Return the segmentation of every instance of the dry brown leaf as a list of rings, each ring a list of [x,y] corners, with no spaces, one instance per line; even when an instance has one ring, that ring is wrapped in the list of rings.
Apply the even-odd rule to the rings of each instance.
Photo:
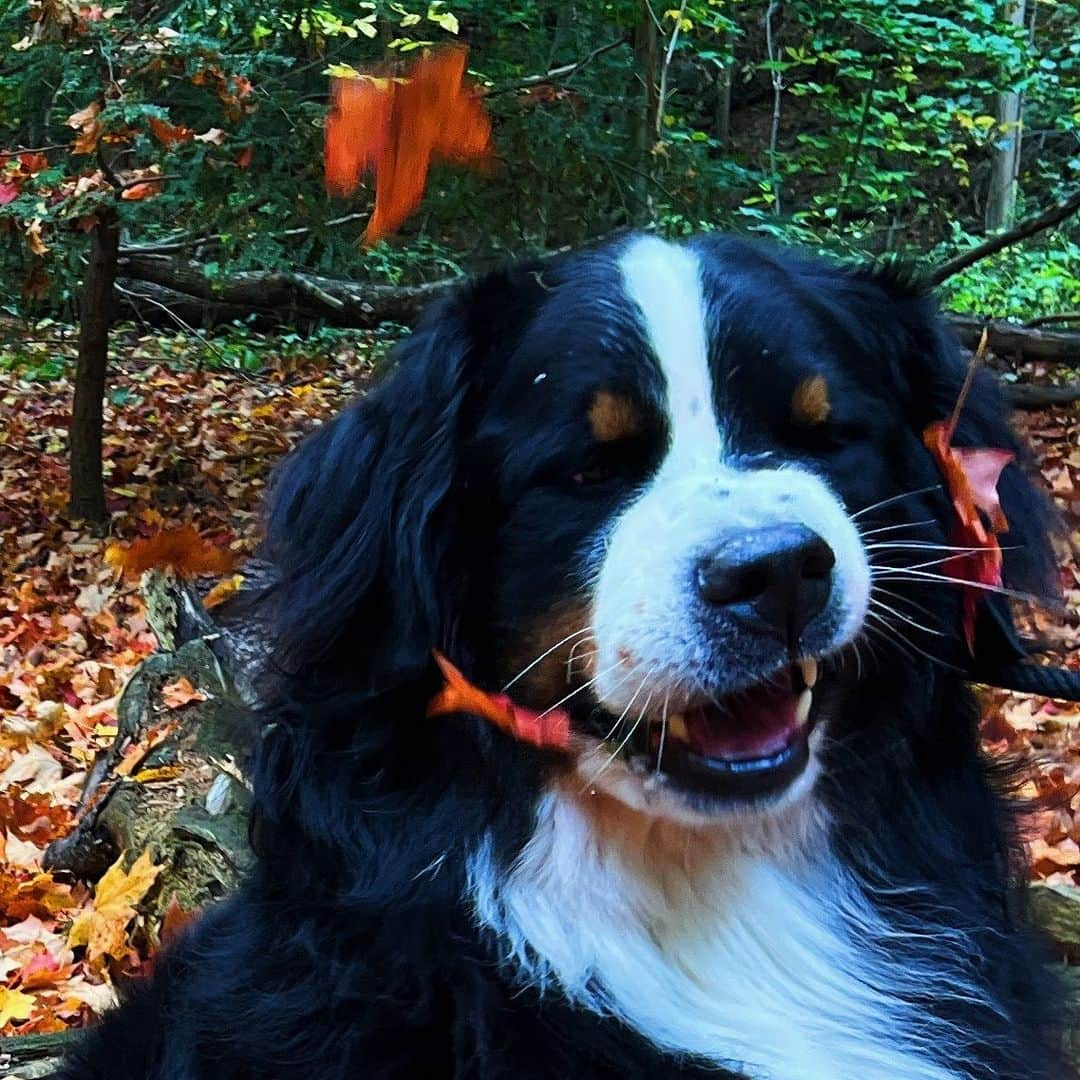
[[[187,677],[182,677],[162,687],[162,701],[168,709],[172,710],[181,708],[193,702],[199,702],[207,700],[206,694],[194,687]]]

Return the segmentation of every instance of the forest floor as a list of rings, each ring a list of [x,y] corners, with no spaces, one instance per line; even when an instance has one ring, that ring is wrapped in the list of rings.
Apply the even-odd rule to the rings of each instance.
[[[105,536],[66,522],[66,427],[72,387],[57,356],[57,329],[47,327],[40,342],[22,339],[23,364],[0,348],[0,1035],[46,1033],[81,1025],[111,1003],[115,981],[144,970],[160,927],[148,927],[139,907],[157,877],[150,856],[137,851],[98,884],[60,879],[40,868],[44,847],[72,828],[85,772],[116,735],[116,703],[125,681],[156,646],[136,584],[119,576],[107,557],[110,546],[190,524],[207,544],[231,557],[239,574],[258,537],[260,504],[270,467],[312,424],[335,413],[373,377],[386,342],[371,335],[337,338],[320,365],[301,357],[291,341],[261,343],[259,374],[194,369],[191,340],[131,331],[118,335],[106,413],[106,480],[111,523]],[[1080,706],[986,690],[985,744],[990,754],[1026,757],[1027,834],[1035,878],[1080,885]],[[1061,549],[1066,613],[1038,615],[1038,629],[1055,637],[1054,662],[1080,667],[1080,407],[1019,415],[1047,483],[1066,518],[1072,544]],[[193,687],[176,685],[167,700],[180,713],[192,699]],[[161,771],[134,765],[134,779],[152,785]]]

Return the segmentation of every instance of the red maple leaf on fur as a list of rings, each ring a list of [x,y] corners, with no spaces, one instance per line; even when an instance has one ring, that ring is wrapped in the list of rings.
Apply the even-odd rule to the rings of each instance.
[[[943,574],[973,583],[964,589],[963,627],[968,648],[973,651],[977,608],[985,587],[998,588],[1002,586],[1003,557],[996,535],[1008,531],[1008,522],[1000,502],[997,488],[1004,468],[1016,458],[1012,452],[995,448],[959,448],[952,445],[956,424],[971,382],[970,372],[950,419],[932,422],[923,431],[923,442],[942,470],[956,515],[949,541],[956,547],[971,549],[954,554],[943,565]],[[986,333],[972,361],[972,373],[985,349]]]

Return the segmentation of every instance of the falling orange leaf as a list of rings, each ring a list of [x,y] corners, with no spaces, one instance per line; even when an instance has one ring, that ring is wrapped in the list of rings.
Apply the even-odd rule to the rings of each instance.
[[[186,525],[174,530],[164,530],[151,537],[136,540],[127,549],[117,542],[109,543],[105,555],[106,563],[131,577],[137,577],[150,568],[171,568],[182,576],[192,576],[204,573],[222,575],[230,573],[235,562],[231,552],[216,547],[206,542],[192,526]]]
[[[467,680],[461,672],[440,653],[436,651],[434,657],[446,681],[445,687],[428,703],[427,716],[431,717],[460,712],[465,712],[484,717],[497,727],[515,738],[543,748],[566,749],[570,741],[570,717],[563,709],[554,709],[541,714],[517,705],[506,694],[492,694],[482,690]]]
[[[126,201],[140,201],[144,199],[152,197],[161,193],[163,181],[159,181],[143,182],[123,189],[121,193],[121,198]]]
[[[333,106],[326,125],[326,186],[332,194],[347,195],[355,191],[364,172],[374,169],[376,180],[375,207],[364,237],[370,245],[395,231],[420,203],[432,161],[482,165],[491,159],[491,125],[478,92],[465,81],[467,49],[454,47],[426,53],[404,77],[390,79],[368,75],[332,81]]]
[[[161,945],[168,945],[178,937],[200,914],[199,909],[189,910],[184,908],[180,903],[178,897],[174,894],[171,899],[163,914],[161,926]]]
[[[139,742],[127,746],[119,763],[114,767],[113,772],[115,776],[131,776],[149,756],[151,752],[168,739],[176,729],[176,722],[171,722],[151,729]]]

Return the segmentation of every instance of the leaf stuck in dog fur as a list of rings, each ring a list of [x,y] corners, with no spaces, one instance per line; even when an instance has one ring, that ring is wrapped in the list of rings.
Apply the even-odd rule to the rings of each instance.
[[[1003,558],[996,534],[1008,531],[1008,522],[1000,503],[997,488],[1003,470],[1016,457],[1012,452],[994,448],[959,448],[952,446],[952,439],[974,372],[986,348],[987,335],[985,331],[950,419],[931,423],[923,431],[923,442],[942,470],[956,514],[950,542],[958,548],[972,549],[953,555],[943,565],[943,574],[973,583],[964,592],[963,626],[967,645],[973,651],[977,609],[984,590],[978,586],[1001,587]]]

